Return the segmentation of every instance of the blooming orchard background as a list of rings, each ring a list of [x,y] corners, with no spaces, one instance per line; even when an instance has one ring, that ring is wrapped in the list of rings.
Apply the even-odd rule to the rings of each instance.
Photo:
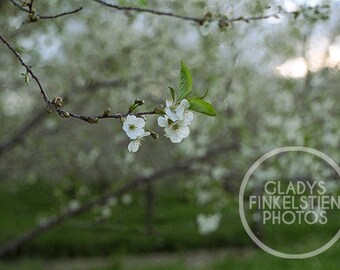
[[[99,204],[90,211],[91,221],[100,220],[127,220],[135,218],[115,213],[117,205],[138,205],[140,197],[151,204],[139,208],[141,215],[153,217],[147,227],[151,231],[157,231],[157,215],[169,215],[161,210],[152,210],[157,200],[175,193],[179,213],[183,202],[189,202],[196,207],[186,222],[196,234],[206,238],[221,230],[221,224],[233,224],[224,208],[229,205],[237,220],[237,208],[235,202],[242,177],[251,164],[265,152],[286,145],[302,145],[318,149],[328,154],[339,164],[340,112],[339,102],[340,36],[339,1],[265,1],[153,1],[110,1],[120,5],[140,7],[186,15],[217,19],[200,24],[172,17],[139,12],[116,10],[92,1],[56,1],[34,1],[34,7],[39,14],[48,15],[84,7],[80,12],[55,19],[26,23],[28,14],[16,7],[9,1],[0,1],[0,31],[33,69],[51,98],[62,96],[65,110],[87,115],[101,115],[107,107],[114,113],[126,113],[137,98],[145,102],[136,111],[153,111],[160,103],[164,105],[165,115],[145,115],[146,120],[128,115],[123,122],[116,119],[108,119],[91,124],[72,118],[62,118],[55,112],[48,114],[38,88],[30,76],[30,83],[25,85],[25,69],[2,42],[0,46],[0,166],[1,192],[15,197],[22,192],[35,194],[42,183],[48,185],[52,206],[32,211],[30,225],[19,226],[15,232],[8,229],[0,238],[3,243],[19,234],[70,210],[77,210],[89,201],[130,182],[129,187]],[[179,88],[180,63],[182,59],[192,73],[194,92],[201,96],[209,89],[207,100],[215,107],[218,117],[211,117],[190,111],[186,99],[181,99],[174,106],[168,86]],[[220,25],[219,18],[255,17],[274,13],[279,10],[285,11],[267,19],[237,21]],[[151,250],[177,249],[164,241]],[[124,248],[123,240],[108,246],[114,250]],[[213,246],[233,246],[227,240],[222,243],[212,239]],[[10,227],[0,213],[0,227]],[[44,250],[37,243],[25,250]],[[6,205],[7,195],[2,195],[0,205]],[[156,141],[152,139],[153,132],[160,136]],[[246,237],[242,245],[251,245]],[[300,8],[305,3],[314,8]],[[208,241],[200,247],[210,247]],[[321,5],[316,13],[315,5]],[[184,248],[195,248],[189,245]]]

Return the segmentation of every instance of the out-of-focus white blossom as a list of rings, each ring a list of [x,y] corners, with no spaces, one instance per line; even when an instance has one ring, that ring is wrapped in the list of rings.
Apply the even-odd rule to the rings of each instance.
[[[102,217],[106,219],[111,217],[112,213],[112,211],[110,207],[103,207],[101,213]]]
[[[199,191],[197,194],[197,200],[199,205],[204,205],[208,203],[210,200],[211,202],[212,197],[211,193],[206,191]]]
[[[205,235],[209,234],[217,230],[219,226],[221,218],[221,214],[219,213],[215,213],[217,214],[209,215],[199,214],[197,217],[198,229],[200,234]]]
[[[74,211],[80,208],[81,205],[79,201],[74,199],[75,200],[71,200],[68,204],[68,209],[72,211]]]
[[[122,204],[123,203],[125,205],[130,205],[132,203],[133,199],[131,195],[132,194],[127,193],[125,194],[121,197]]]

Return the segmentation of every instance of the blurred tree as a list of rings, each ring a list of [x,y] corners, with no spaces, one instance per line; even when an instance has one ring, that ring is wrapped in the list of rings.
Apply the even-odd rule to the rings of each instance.
[[[324,150],[336,160],[340,160],[338,151],[340,130],[337,116],[340,112],[337,106],[340,62],[339,3],[335,1],[322,1],[316,6],[299,5],[299,1],[172,1],[116,1],[113,5],[103,1],[30,1],[18,2],[14,1],[0,1],[0,34],[26,62],[26,69],[13,55],[9,46],[0,45],[0,115],[1,119],[0,142],[0,179],[10,186],[22,182],[34,183],[40,179],[49,182],[61,204],[61,209],[74,200],[84,203],[90,197],[97,196],[124,183],[132,183],[136,176],[146,177],[163,171],[158,168],[170,168],[176,161],[186,160],[202,174],[188,173],[188,181],[198,198],[204,189],[211,198],[220,197],[221,187],[231,194],[237,192],[240,181],[246,169],[260,154],[283,145],[304,145]],[[149,128],[161,134],[158,144],[146,139],[145,146],[135,154],[127,152],[128,141],[119,121],[101,121],[94,126],[78,120],[78,114],[92,117],[83,119],[92,122],[94,116],[102,115],[106,108],[112,108],[112,114],[126,112],[137,97],[145,101],[145,111],[151,112],[169,96],[168,86],[177,82],[180,58],[192,69],[195,88],[203,94],[205,89],[209,89],[209,100],[216,108],[219,117],[212,119],[196,114],[191,127],[190,136],[177,146],[163,137],[163,131],[156,124],[157,116],[149,116]],[[46,115],[44,103],[31,74],[25,75],[31,68],[50,97],[63,97],[65,111],[78,113],[74,117],[62,119],[56,112]],[[209,163],[196,165],[194,160],[205,155],[215,148],[227,149]],[[64,112],[53,103],[52,109],[64,116]],[[85,188],[91,193],[84,197],[78,191]],[[218,200],[208,199],[216,205]],[[217,205],[212,212],[219,212]],[[27,77],[31,82],[26,86]],[[219,185],[211,184],[216,180]]]

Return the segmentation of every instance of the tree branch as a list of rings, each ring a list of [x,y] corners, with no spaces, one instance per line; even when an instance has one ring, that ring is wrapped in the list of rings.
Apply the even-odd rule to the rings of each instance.
[[[207,22],[208,23],[215,21],[217,21],[220,27],[226,27],[230,24],[236,22],[244,22],[248,23],[251,21],[256,21],[263,20],[271,18],[279,18],[278,15],[292,15],[296,18],[305,10],[313,10],[320,15],[320,9],[328,9],[330,5],[318,5],[314,6],[300,7],[300,10],[292,11],[288,11],[284,10],[281,6],[277,6],[277,11],[268,14],[256,16],[247,16],[249,17],[242,16],[231,18],[221,14],[215,17],[208,13],[204,17],[199,17],[180,15],[169,12],[161,11],[147,8],[143,8],[127,6],[121,6],[116,4],[112,4],[107,2],[103,0],[92,0],[107,7],[115,9],[119,11],[132,11],[142,13],[147,13],[160,16],[165,16],[193,22],[201,25]]]
[[[93,0],[96,2],[111,8],[122,11],[132,11],[144,13],[150,13],[155,15],[172,17],[184,20],[191,21],[201,24],[204,22],[204,19],[202,18],[187,16],[185,16],[174,14],[170,12],[159,11],[150,9],[134,7],[121,6],[113,4],[108,3],[104,1],[98,0]]]
[[[63,223],[68,219],[91,210],[95,206],[105,204],[110,199],[114,197],[118,197],[136,188],[145,183],[149,183],[153,181],[162,179],[163,176],[167,176],[181,172],[190,172],[194,163],[204,162],[226,152],[231,149],[233,149],[233,145],[230,146],[221,146],[217,148],[213,148],[206,152],[206,154],[198,157],[180,161],[171,166],[161,169],[148,176],[140,176],[130,181],[121,187],[84,204],[76,209],[71,209],[55,217],[51,218],[45,223],[39,225],[35,228],[18,236],[18,237],[8,242],[0,247],[0,258],[10,255],[14,255],[22,246],[52,228]]]
[[[5,153],[21,142],[22,142],[25,137],[30,131],[41,123],[45,118],[46,115],[47,117],[46,111],[42,111],[44,112],[40,112],[33,117],[30,121],[26,123],[23,127],[19,129],[15,135],[6,142],[0,145],[0,157]]]
[[[84,8],[80,7],[76,9],[71,11],[65,12],[59,14],[53,15],[41,15],[38,13],[34,14],[39,18],[37,19],[53,19],[68,15],[70,15],[78,12],[82,10]],[[31,0],[28,6],[29,7],[28,9],[23,7],[22,5],[14,0],[10,0],[11,2],[21,10],[27,13],[32,14],[33,10],[33,0]]]
[[[34,128],[40,125],[45,119],[46,114],[46,110],[38,112],[30,121],[26,120],[24,125],[20,128],[18,130],[14,135],[5,142],[0,144],[0,159],[3,154],[9,151],[14,147],[24,141],[26,137],[29,133]],[[113,80],[109,81],[105,81],[91,82],[85,89],[78,87],[75,90],[76,93],[81,91],[85,92],[94,91],[104,87],[116,87],[122,84],[122,80]],[[66,95],[65,98],[69,98],[69,95]]]
[[[124,6],[108,3],[104,1],[100,0],[92,0],[98,3],[117,10],[122,11],[133,11],[143,13],[147,13],[156,15],[160,16],[164,16],[176,18],[188,21],[191,21],[200,25],[204,24],[205,22],[209,22],[218,21],[221,26],[225,26],[230,23],[243,21],[244,22],[254,21],[268,19],[273,17],[277,17],[279,14],[290,13],[294,12],[287,12],[280,8],[276,12],[266,15],[246,17],[240,16],[241,17],[231,18],[224,17],[220,18],[213,18],[209,16],[201,17],[196,17],[180,15],[169,12],[160,11],[151,9],[135,7]]]
[[[103,114],[95,116],[81,115],[75,113],[69,112],[61,108],[61,104],[56,103],[48,97],[47,93],[41,83],[39,79],[35,74],[30,65],[26,64],[20,55],[8,41],[0,34],[0,39],[16,57],[23,67],[25,67],[27,74],[30,74],[33,79],[37,84],[40,90],[42,96],[44,100],[48,107],[48,108],[52,108],[57,111],[59,115],[65,118],[69,118],[70,117],[85,121],[92,124],[97,123],[101,119],[108,119],[112,118],[116,119],[120,119],[129,115],[134,115],[138,117],[145,115],[152,115],[159,114],[154,111],[143,112],[135,113],[125,113],[107,114],[109,115]]]
[[[61,14],[46,16],[48,15],[38,15],[39,19],[53,19],[58,18],[60,17],[69,15],[74,14],[82,10],[83,8],[84,7],[80,7],[76,9],[71,11],[60,13]]]

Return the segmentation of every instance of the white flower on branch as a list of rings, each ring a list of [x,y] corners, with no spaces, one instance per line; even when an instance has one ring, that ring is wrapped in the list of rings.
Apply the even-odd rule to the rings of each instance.
[[[189,103],[186,99],[184,99],[179,103],[181,104],[177,104],[171,99],[167,99],[166,101],[166,105],[165,112],[168,117],[173,121],[182,120],[184,116],[185,111],[189,108],[190,104]]]
[[[193,119],[193,113],[188,111],[189,105],[188,101],[184,99],[176,108],[170,108],[169,106],[166,107],[170,109],[165,109],[166,115],[158,118],[158,125],[165,128],[165,136],[169,138],[173,143],[179,143],[185,138],[189,135],[190,131],[189,126]],[[172,120],[176,118],[178,120]],[[167,104],[169,104],[167,99]],[[168,112],[172,109],[170,113]]]
[[[123,129],[126,133],[129,138],[135,140],[133,139],[137,139],[139,137],[143,137],[145,132],[144,129],[145,124],[145,120],[141,118],[137,118],[136,116],[132,115],[128,115],[125,120],[123,124]]]

